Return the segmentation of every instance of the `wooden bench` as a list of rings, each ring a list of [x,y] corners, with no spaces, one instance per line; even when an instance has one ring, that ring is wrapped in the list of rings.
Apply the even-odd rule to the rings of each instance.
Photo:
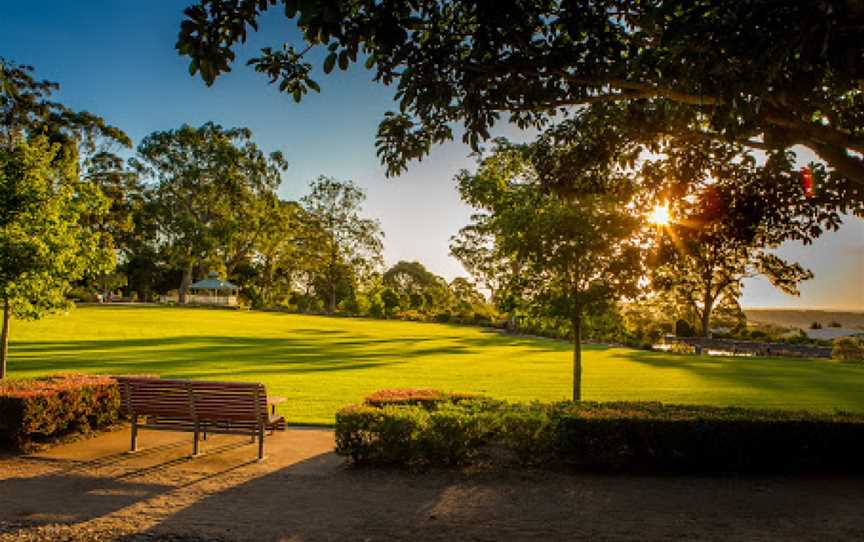
[[[193,456],[199,455],[199,440],[205,440],[208,433],[250,435],[253,442],[258,439],[258,459],[263,461],[265,432],[285,429],[285,419],[275,414],[275,401],[269,402],[264,384],[251,383],[192,381],[137,377],[118,377],[123,407],[131,419],[131,452],[137,451],[138,430],[142,428],[157,430],[193,432]]]

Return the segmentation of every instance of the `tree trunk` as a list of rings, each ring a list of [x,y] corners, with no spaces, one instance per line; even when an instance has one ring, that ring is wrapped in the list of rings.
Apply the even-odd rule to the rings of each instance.
[[[574,346],[573,357],[573,401],[581,401],[582,360],[581,351],[581,316],[577,316],[573,321],[573,342]]]
[[[713,310],[713,304],[714,300],[711,300],[706,297],[705,301],[703,305],[703,309],[701,317],[701,326],[702,336],[706,338],[710,338],[711,336],[710,326],[711,314]]]
[[[189,263],[184,270],[182,278],[178,293],[178,298],[179,303],[184,304],[188,303],[188,290],[192,283],[193,264]]]
[[[328,307],[328,312],[332,314],[336,312],[336,302],[337,286],[335,281],[330,284],[330,293]]]
[[[4,298],[2,333],[0,333],[0,380],[4,379],[6,375],[6,371],[8,354],[8,347],[9,331],[11,316],[11,305],[8,298]]]

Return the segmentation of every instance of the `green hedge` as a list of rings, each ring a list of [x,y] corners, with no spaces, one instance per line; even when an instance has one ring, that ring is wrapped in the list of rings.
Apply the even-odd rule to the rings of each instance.
[[[382,396],[399,397],[400,391],[391,390],[371,395],[365,404],[343,408],[336,416],[337,452],[359,464],[424,466],[481,463],[560,467],[565,466],[607,471],[740,472],[864,471],[864,416],[692,406],[665,405],[658,403],[595,403],[515,404],[481,398],[456,396],[455,400],[437,391],[438,399],[430,399],[431,390],[423,390],[424,401],[379,402]],[[414,390],[403,395],[409,398],[416,394]]]
[[[12,380],[0,382],[0,443],[20,449],[74,432],[86,432],[113,424],[119,420],[121,403],[117,382],[112,378],[105,376],[78,375],[72,374],[25,380]]]

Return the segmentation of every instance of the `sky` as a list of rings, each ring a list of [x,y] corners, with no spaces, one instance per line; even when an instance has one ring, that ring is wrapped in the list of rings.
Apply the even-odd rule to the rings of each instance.
[[[460,142],[437,146],[428,158],[411,164],[407,173],[388,180],[375,154],[374,141],[378,122],[386,111],[395,109],[393,89],[371,82],[371,73],[360,66],[325,76],[319,72],[324,53],[314,50],[309,57],[323,92],[309,95],[299,105],[267,84],[266,78],[244,65],[263,46],[279,47],[285,42],[301,43],[295,27],[274,8],[261,20],[261,32],[251,34],[248,42],[238,49],[233,71],[217,80],[212,88],[188,74],[188,59],[178,55],[174,49],[182,13],[191,0],[162,0],[144,3],[127,0],[50,1],[34,2],[0,0],[0,56],[36,67],[36,77],[61,83],[57,98],[71,108],[93,112],[127,132],[136,144],[151,131],[174,129],[183,124],[198,125],[211,120],[225,126],[250,127],[259,146],[267,152],[281,150],[290,163],[278,193],[288,200],[305,195],[310,181],[321,174],[354,181],[367,191],[365,215],[379,219],[385,234],[385,263],[392,264],[402,260],[419,261],[432,271],[449,279],[466,274],[458,262],[449,255],[449,239],[468,223],[472,210],[460,201],[453,178],[460,169],[475,167],[468,147]],[[747,280],[742,302],[745,307],[798,307],[864,310],[864,220],[850,217],[838,232],[830,232],[809,246],[789,242],[778,252],[812,269],[816,277],[801,286],[801,297],[789,297],[773,289],[765,279]],[[531,137],[507,126],[497,133],[520,141]]]

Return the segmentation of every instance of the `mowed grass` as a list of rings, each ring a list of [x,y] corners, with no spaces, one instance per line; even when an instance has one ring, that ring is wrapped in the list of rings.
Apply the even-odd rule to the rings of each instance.
[[[452,391],[477,392],[504,399],[520,401],[566,399],[571,391],[571,345],[555,340],[512,337],[491,330],[445,325],[256,312],[179,308],[98,306],[77,308],[66,315],[53,316],[38,322],[13,322],[9,369],[13,379],[70,371],[113,374],[145,373],[178,378],[264,382],[271,394],[288,397],[281,411],[294,423],[331,424],[339,407],[358,401],[376,389],[396,387],[429,387]],[[864,411],[864,367],[824,360],[734,358],[685,356],[628,349],[585,346],[583,391],[585,400],[637,400],[796,409]]]

